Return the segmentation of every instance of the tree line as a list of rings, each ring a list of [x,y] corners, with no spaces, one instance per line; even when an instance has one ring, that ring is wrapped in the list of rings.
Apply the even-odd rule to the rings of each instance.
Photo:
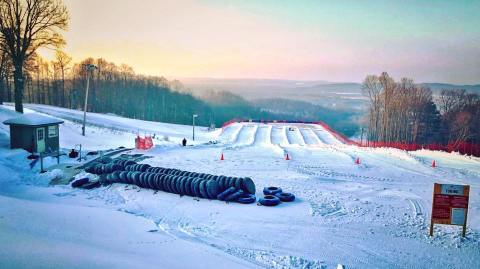
[[[207,96],[200,98],[195,97],[185,89],[181,82],[177,80],[168,80],[162,77],[138,75],[133,68],[125,64],[117,65],[102,58],[95,59],[89,58],[77,63],[72,63],[72,58],[62,51],[57,49],[55,59],[50,62],[35,54],[25,63],[24,82],[25,91],[22,100],[27,103],[33,103],[44,104],[75,109],[83,109],[86,91],[87,73],[85,66],[93,63],[98,69],[90,73],[88,112],[111,113],[131,118],[185,124],[192,124],[192,114],[198,114],[197,123],[206,126],[214,125],[219,126],[230,119],[238,117],[249,118],[261,118],[272,119],[276,117],[272,114],[264,112],[254,107],[240,97],[226,92],[212,92]],[[1,101],[12,102],[15,93],[12,76],[8,66],[0,82]]]
[[[367,126],[366,139],[369,141],[389,143],[429,144],[436,143],[441,144],[480,143],[480,96],[475,93],[468,93],[464,90],[442,90],[440,96],[433,96],[430,88],[415,83],[412,79],[406,78],[396,81],[385,72],[380,75],[368,75],[364,80],[362,86],[363,93],[368,97],[369,103],[367,118]]]

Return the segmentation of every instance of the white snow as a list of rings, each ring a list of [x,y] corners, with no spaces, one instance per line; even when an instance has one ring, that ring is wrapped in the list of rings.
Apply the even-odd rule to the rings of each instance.
[[[191,126],[158,123],[128,119],[116,116],[88,113],[87,137],[80,136],[79,118],[82,112],[40,105],[28,105],[29,112],[44,113],[65,120],[60,126],[61,148],[68,149],[80,142],[87,149],[106,149],[120,146],[131,147],[137,132],[157,135],[154,148],[147,151],[134,150],[129,153],[142,153],[151,157],[143,161],[154,166],[173,167],[192,171],[233,176],[250,176],[255,180],[258,198],[264,186],[278,186],[296,195],[297,201],[271,208],[193,198],[118,184],[93,190],[79,190],[66,186],[48,186],[47,181],[59,171],[38,175],[38,167],[29,170],[26,151],[8,149],[8,128],[0,127],[0,172],[3,176],[0,181],[0,268],[49,268],[53,267],[74,268],[141,268],[335,268],[340,264],[346,268],[480,268],[480,158],[424,150],[413,152],[382,148],[361,148],[343,144],[321,126],[300,124],[279,124],[236,123],[209,133],[204,127],[198,127],[198,139],[192,147],[179,147],[180,140],[191,135]],[[435,225],[435,237],[428,237],[428,230],[434,182],[471,185],[467,238],[461,238],[461,227]],[[15,115],[9,106],[0,108],[0,121]],[[289,153],[291,161],[284,160],[284,151]],[[437,168],[431,168],[431,160],[436,160]],[[223,151],[226,160],[218,160]],[[353,164],[358,156],[362,164]]]

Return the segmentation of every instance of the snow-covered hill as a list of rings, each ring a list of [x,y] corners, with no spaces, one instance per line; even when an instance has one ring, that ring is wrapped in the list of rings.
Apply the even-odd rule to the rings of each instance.
[[[201,126],[196,131],[197,142],[191,147],[179,147],[179,141],[185,137],[190,140],[192,127],[127,119],[118,116],[88,113],[87,137],[80,136],[81,112],[72,110],[41,105],[27,105],[28,112],[48,114],[66,120],[60,129],[61,147],[67,149],[79,144],[90,150],[133,146],[135,134],[155,134],[156,147],[147,151],[130,151],[151,156],[143,163],[206,173],[253,177],[257,188],[257,197],[265,186],[278,186],[298,197],[294,203],[285,203],[273,208],[205,200],[118,184],[89,191],[73,189],[68,186],[48,186],[47,182],[59,171],[38,175],[37,168],[29,170],[26,151],[8,149],[8,129],[2,125],[0,131],[0,245],[0,268],[58,267],[71,268],[258,268],[334,268],[340,263],[349,268],[480,268],[480,159],[448,153],[427,151],[407,152],[395,149],[373,149],[344,145],[321,126],[298,124],[275,124],[235,123],[211,133]],[[461,238],[459,227],[436,226],[433,239],[428,236],[433,182],[469,184],[471,188],[467,238]],[[12,107],[0,106],[0,121],[13,116]],[[283,160],[286,152],[292,160]],[[432,159],[439,167],[431,168]],[[360,166],[353,162],[360,157]],[[223,152],[225,161],[218,159]]]

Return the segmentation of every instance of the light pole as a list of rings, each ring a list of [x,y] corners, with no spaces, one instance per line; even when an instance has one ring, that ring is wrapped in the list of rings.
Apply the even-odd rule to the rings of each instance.
[[[198,116],[197,114],[193,114],[192,117],[192,129],[193,127],[192,132],[193,130],[192,140],[195,141],[195,118],[199,117]]]
[[[84,106],[83,127],[82,125],[82,135],[85,136],[85,132],[86,116],[87,106],[88,102],[89,84],[90,72],[91,72],[96,69],[98,67],[92,64],[85,64],[84,67],[87,73],[87,80],[85,97]]]

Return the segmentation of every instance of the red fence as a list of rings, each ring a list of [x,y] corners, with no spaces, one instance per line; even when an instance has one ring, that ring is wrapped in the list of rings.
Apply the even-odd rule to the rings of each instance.
[[[382,147],[387,147],[400,149],[409,151],[413,151],[423,149],[450,152],[457,152],[461,154],[475,156],[480,157],[480,144],[476,144],[464,142],[454,143],[450,143],[446,145],[438,144],[416,144],[410,143],[388,142],[382,142],[366,141],[360,142],[355,142],[358,146],[365,147],[375,147],[373,148]]]
[[[275,121],[269,120],[238,120],[234,119],[223,124],[222,129],[235,122],[245,122],[268,123],[293,123],[316,124],[321,126],[339,140],[345,144],[363,147],[371,147],[375,148],[384,147],[395,148],[408,151],[413,151],[423,149],[440,151],[451,152],[457,152],[461,154],[480,157],[480,144],[477,144],[465,142],[450,143],[446,145],[438,144],[417,144],[411,143],[389,142],[363,141],[361,142],[352,140],[343,135],[338,133],[325,123],[320,121],[316,122],[302,121],[293,121],[279,120]]]

